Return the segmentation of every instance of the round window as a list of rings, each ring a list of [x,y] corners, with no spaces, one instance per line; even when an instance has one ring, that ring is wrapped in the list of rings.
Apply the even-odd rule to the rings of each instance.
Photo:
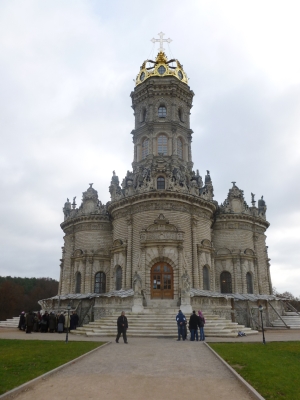
[[[165,67],[161,65],[158,69],[159,74],[162,75],[165,73],[166,69]]]
[[[145,74],[143,71],[140,76],[140,81],[143,81],[145,78]]]
[[[181,81],[183,79],[183,75],[181,71],[179,70],[178,72],[178,76]]]

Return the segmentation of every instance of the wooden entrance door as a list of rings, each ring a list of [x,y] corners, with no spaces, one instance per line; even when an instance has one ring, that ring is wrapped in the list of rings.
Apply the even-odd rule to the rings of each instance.
[[[173,270],[171,266],[166,263],[161,262],[154,265],[151,270],[151,295],[152,299],[173,299]]]

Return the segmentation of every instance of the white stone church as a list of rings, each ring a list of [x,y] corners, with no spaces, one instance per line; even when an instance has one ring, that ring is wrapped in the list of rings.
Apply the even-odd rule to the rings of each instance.
[[[63,209],[64,217],[61,227],[65,235],[60,268],[59,294],[53,298],[41,302],[45,308],[58,308],[72,299],[72,307],[81,307],[91,320],[123,310],[147,314],[147,310],[181,307],[186,313],[200,306],[204,311],[232,318],[235,300],[251,302],[257,306],[260,301],[273,300],[269,260],[265,234],[269,224],[266,219],[266,204],[262,197],[256,202],[253,194],[249,206],[242,191],[233,181],[223,204],[214,199],[213,182],[209,171],[202,177],[194,166],[192,158],[192,138],[194,134],[189,123],[194,93],[189,86],[186,73],[178,59],[168,60],[163,50],[162,42],[156,59],[144,61],[136,78],[134,89],[131,94],[134,117],[134,128],[131,133],[134,147],[134,157],[131,168],[121,180],[114,170],[109,187],[111,200],[104,205],[92,184],[83,192],[81,204],[77,207],[75,200],[66,202]]]

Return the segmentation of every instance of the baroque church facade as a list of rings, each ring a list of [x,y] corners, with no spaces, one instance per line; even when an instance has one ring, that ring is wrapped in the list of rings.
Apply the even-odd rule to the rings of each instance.
[[[212,179],[208,170],[202,179],[192,161],[192,140],[193,132],[190,125],[190,117],[194,93],[189,86],[186,73],[178,60],[168,60],[161,48],[155,60],[148,60],[143,63],[137,76],[134,89],[131,96],[134,113],[134,128],[131,133],[134,147],[134,157],[131,168],[122,180],[113,172],[109,188],[111,200],[103,205],[92,183],[83,194],[81,203],[78,209],[74,199],[72,205],[69,200],[63,205],[64,219],[61,227],[65,235],[60,270],[59,297],[79,295],[89,297],[105,298],[106,308],[121,296],[120,307],[125,307],[125,297],[127,308],[139,311],[156,303],[179,305],[187,310],[195,303],[195,298],[214,298],[233,293],[260,295],[271,295],[272,289],[265,233],[269,225],[266,219],[266,204],[262,196],[257,204],[252,194],[251,206],[247,204],[242,190],[233,182],[225,201],[220,204],[215,200]]]

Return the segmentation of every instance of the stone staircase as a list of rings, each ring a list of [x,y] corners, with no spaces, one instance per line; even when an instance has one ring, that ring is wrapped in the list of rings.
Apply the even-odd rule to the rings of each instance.
[[[300,329],[300,315],[295,312],[285,312],[285,315],[282,316],[282,318],[287,325],[290,329]],[[282,320],[278,319],[272,322],[272,326],[275,328],[286,328]]]
[[[140,314],[126,313],[128,320],[129,328],[127,334],[128,337],[156,337],[173,338],[177,337],[177,327],[175,319],[178,310],[177,308],[173,310],[158,310],[155,313],[145,309],[145,312]],[[253,334],[257,334],[258,332],[251,329],[225,319],[216,315],[211,314],[211,315],[205,313],[206,324],[204,330],[207,337],[236,337],[239,330],[246,333],[246,335]],[[74,331],[71,330],[72,334],[83,335],[90,337],[95,336],[116,336],[117,330],[116,322],[118,317],[121,314],[115,314],[113,315],[104,317],[101,319],[78,328]]]
[[[3,328],[3,327],[8,328],[17,328],[19,323],[19,318],[21,317],[13,317],[12,319],[8,319],[5,321],[0,321],[0,327]]]

